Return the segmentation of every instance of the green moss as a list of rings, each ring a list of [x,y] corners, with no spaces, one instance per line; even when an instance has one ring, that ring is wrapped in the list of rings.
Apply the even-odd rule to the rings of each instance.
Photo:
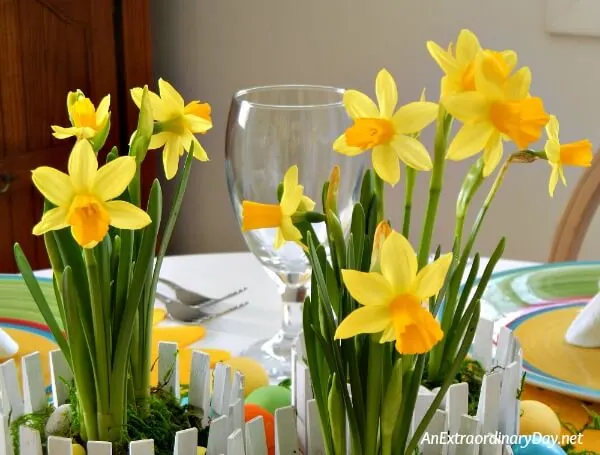
[[[479,396],[483,379],[486,372],[482,365],[479,362],[472,359],[466,358],[463,363],[456,376],[453,383],[458,383],[463,382],[467,383],[469,392],[468,397],[468,414],[472,416],[476,416]],[[440,384],[424,379],[421,384],[430,389],[432,389],[440,386]],[[427,379],[427,373],[425,370],[423,377]]]

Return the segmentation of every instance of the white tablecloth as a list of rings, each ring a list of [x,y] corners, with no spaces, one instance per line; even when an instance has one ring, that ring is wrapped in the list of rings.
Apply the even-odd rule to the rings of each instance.
[[[251,301],[248,306],[212,321],[205,323],[207,333],[205,338],[193,345],[193,347],[215,348],[226,349],[236,354],[255,341],[267,338],[277,331],[281,322],[280,299],[275,282],[271,280],[255,256],[250,253],[228,253],[174,256],[166,258],[163,264],[161,275],[187,288],[210,295],[219,296],[242,286],[248,287],[248,291],[234,298],[231,302]],[[534,265],[532,262],[509,260],[501,260],[496,267],[497,272]],[[159,285],[160,292],[167,289]],[[163,324],[174,324],[164,320]]]

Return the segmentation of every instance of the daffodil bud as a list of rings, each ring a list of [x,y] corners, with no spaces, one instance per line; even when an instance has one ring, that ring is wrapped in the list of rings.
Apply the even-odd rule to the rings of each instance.
[[[387,237],[391,234],[392,230],[391,226],[388,221],[384,220],[378,224],[375,232],[374,239],[373,248],[371,257],[371,261],[370,272],[380,272],[380,254],[383,244]]]
[[[335,454],[342,454],[346,453],[346,437],[345,433],[346,427],[346,420],[345,409],[343,399],[339,389],[338,381],[336,377],[336,373],[333,373],[332,378],[331,385],[328,396],[328,408]]]
[[[325,212],[331,210],[332,212],[337,214],[337,202],[339,186],[340,178],[340,167],[336,165],[332,170],[330,174],[325,206]]]
[[[85,98],[85,97],[84,93],[80,90],[78,88],[75,92],[69,91],[68,95],[67,96],[67,110],[72,127],[73,126],[76,126],[75,125],[72,114],[72,108],[75,103],[81,98]]]

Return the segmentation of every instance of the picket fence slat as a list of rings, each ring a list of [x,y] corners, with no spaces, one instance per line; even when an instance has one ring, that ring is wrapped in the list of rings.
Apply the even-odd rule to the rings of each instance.
[[[488,370],[492,367],[493,355],[493,336],[494,322],[487,319],[480,319],[476,330],[471,350],[471,355],[473,359],[481,363],[484,369]]]
[[[191,428],[185,430],[179,431],[175,434],[174,455],[197,455],[197,450],[198,430],[195,428]]]
[[[246,455],[268,455],[267,445],[265,433],[264,421],[262,416],[257,416],[246,423],[245,430],[245,447]]]
[[[175,397],[180,398],[180,375],[178,349],[178,344],[174,342],[158,342],[158,372],[159,384],[163,384],[165,389],[173,394]]]
[[[131,441],[129,447],[129,451],[130,455],[154,455],[154,440],[140,440],[138,441]]]
[[[22,396],[19,385],[17,368],[14,359],[9,359],[0,366],[0,381],[3,400],[3,413],[11,416],[11,419],[15,419],[23,415],[24,411],[24,406]]]
[[[298,439],[289,435],[296,435],[296,410],[291,406],[280,408],[275,411],[275,455],[286,455],[299,454],[299,450]]]
[[[53,406],[56,408],[66,403],[68,398],[68,386],[73,378],[72,373],[63,353],[59,350],[54,350],[49,353],[51,376],[52,396]]]
[[[245,451],[244,446],[242,431],[241,429],[237,429],[231,433],[227,440],[227,455],[245,455]]]
[[[72,443],[71,439],[67,438],[52,436],[48,436],[47,446],[49,455],[72,455]],[[27,453],[22,455],[28,455]]]
[[[477,435],[502,433],[510,436],[518,433],[518,417],[519,401],[517,397],[522,371],[522,355],[518,341],[509,330],[500,330],[497,348],[494,355],[491,337],[493,325],[482,319],[476,337],[480,342],[472,347],[472,357],[489,367],[483,379],[477,416],[468,416],[468,386],[465,382],[451,386],[426,430],[431,435],[471,435],[473,438],[442,445],[438,441],[426,442],[422,437],[420,445],[424,455],[513,455],[502,444],[475,444]],[[188,397],[190,411],[200,416],[205,427],[210,421],[207,455],[268,455],[264,418],[258,417],[248,422],[244,422],[244,377],[226,364],[217,363],[211,376],[210,357],[201,351],[192,352]],[[280,455],[325,455],[324,444],[317,404],[313,397],[309,370],[304,361],[304,348],[301,337],[293,352],[292,406],[276,410],[274,417],[275,427],[275,454]],[[22,358],[23,392],[19,391],[16,363],[11,360],[0,365],[0,390],[3,398],[0,416],[0,455],[41,455],[41,442],[37,431],[25,427],[19,431],[21,454],[13,454],[9,426],[8,412],[22,413],[40,409],[47,404],[41,372],[41,357],[36,352]],[[159,378],[177,396],[180,392],[180,381],[178,347],[176,343],[159,343]],[[73,378],[61,351],[52,351],[49,356],[52,378],[52,402],[57,407],[67,400],[67,385]],[[175,436],[173,455],[196,455],[198,429],[179,431]],[[437,391],[420,387],[410,429],[411,436],[431,404]],[[65,438],[49,437],[48,442],[48,455],[72,455],[72,440]],[[131,442],[129,455],[153,455],[155,442],[149,440]],[[87,455],[112,455],[111,443],[90,441],[87,446]]]
[[[199,351],[193,351],[192,356],[188,396],[188,402],[192,410],[201,414],[202,424],[205,428],[208,424],[210,409],[210,355]]]
[[[22,358],[22,378],[24,405],[24,413],[30,413],[39,411],[45,408],[48,403],[44,386],[40,353],[36,352],[27,355]]]
[[[87,455],[112,455],[112,445],[110,442],[102,441],[90,441],[87,445]]]
[[[42,455],[42,451],[41,440],[40,435],[38,431],[33,429],[26,426],[21,426],[19,429],[19,446],[22,453],[29,455]]]

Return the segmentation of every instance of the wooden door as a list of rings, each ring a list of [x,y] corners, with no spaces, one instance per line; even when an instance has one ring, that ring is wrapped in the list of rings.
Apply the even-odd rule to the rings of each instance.
[[[40,218],[42,210],[42,199],[31,183],[30,171],[38,166],[46,165],[66,170],[67,156],[73,144],[73,140],[58,140],[52,137],[50,125],[55,124],[67,126],[66,95],[69,90],[81,89],[96,105],[104,95],[111,93],[111,134],[106,144],[123,145],[134,127],[128,119],[132,113],[128,98],[127,84],[148,84],[149,65],[147,48],[141,54],[142,63],[134,81],[125,81],[125,73],[133,71],[123,64],[123,39],[127,38],[139,47],[140,36],[124,36],[120,0],[0,0],[0,272],[16,272],[12,251],[14,242],[20,243],[34,269],[48,266],[42,238],[35,238],[30,231]],[[136,21],[147,20],[142,7]],[[146,31],[141,40],[148,40],[147,25],[142,24]],[[137,6],[148,2],[133,0]]]

